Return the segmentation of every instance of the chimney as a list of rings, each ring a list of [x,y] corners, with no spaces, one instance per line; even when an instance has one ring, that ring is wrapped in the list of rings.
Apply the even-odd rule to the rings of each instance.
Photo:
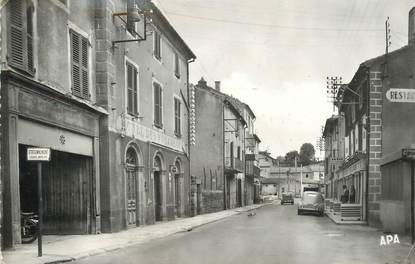
[[[201,77],[201,78],[198,82],[198,86],[202,87],[206,87],[207,86],[207,82],[205,81],[203,77]]]
[[[221,82],[219,81],[215,81],[215,89],[218,91],[220,91],[220,86]]]
[[[408,32],[408,45],[415,46],[415,7],[414,7],[410,10],[409,15]]]

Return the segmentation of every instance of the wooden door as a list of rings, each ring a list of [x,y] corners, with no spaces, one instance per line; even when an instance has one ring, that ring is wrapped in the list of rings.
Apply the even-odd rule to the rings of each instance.
[[[48,168],[44,173],[44,187],[43,191],[44,199],[44,230],[45,234],[85,234],[89,232],[91,223],[93,208],[91,208],[91,198],[92,158],[63,152],[53,151],[51,161],[47,164]]]
[[[136,169],[133,168],[135,167],[127,167],[126,175],[127,177],[127,225],[130,227],[136,226],[137,224],[136,220],[137,218],[137,186],[138,173]]]
[[[175,211],[176,217],[180,216],[180,208],[181,200],[180,183],[180,179],[179,175],[176,174],[175,177]]]
[[[161,174],[159,171],[155,171],[154,174],[154,196],[155,216],[155,220],[158,221],[162,221],[162,194],[161,187],[162,189],[161,182]]]

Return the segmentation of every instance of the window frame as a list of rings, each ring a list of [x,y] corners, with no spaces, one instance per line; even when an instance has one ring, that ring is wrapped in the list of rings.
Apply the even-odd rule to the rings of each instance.
[[[163,102],[164,102],[163,97],[164,92],[163,91],[164,89],[162,84],[158,80],[154,79],[152,81],[152,99],[153,105],[152,109],[153,115],[153,126],[159,129],[163,129],[163,116],[164,118],[163,109],[164,111]],[[156,86],[153,84],[157,84],[160,88],[160,99],[161,103],[159,103],[159,106],[161,109],[159,113],[160,115],[160,124],[156,123],[155,106],[156,108],[155,95],[155,90]]]
[[[181,69],[180,65],[181,61],[180,57],[177,51],[173,51],[173,62],[174,74],[177,79],[180,79],[181,75]]]
[[[15,19],[20,19],[21,26],[12,22],[14,21],[13,17],[16,13],[13,12],[13,8],[17,8],[16,6],[12,6],[14,2],[10,1],[10,4],[8,6],[8,18],[9,22],[7,26],[8,37],[7,44],[7,58],[8,63],[11,67],[23,72],[33,77],[37,76],[36,75],[36,68],[37,64],[35,51],[37,46],[35,41],[37,32],[36,20],[37,14],[37,7],[34,1],[30,0],[22,0],[24,1],[19,1],[21,10],[20,17]],[[13,29],[18,30],[21,37],[21,41],[20,45],[11,41],[17,38],[12,38]],[[16,44],[20,50],[22,55],[18,57],[13,56],[14,52],[17,47],[13,48]],[[30,9],[31,23],[31,33],[29,34],[29,28],[28,13]],[[30,65],[30,59],[29,50],[31,50],[31,68]],[[29,49],[29,36],[31,39],[30,44],[31,49]],[[21,58],[21,64],[19,61]]]
[[[153,56],[157,61],[162,62],[162,40],[161,33],[159,31],[155,30],[153,32]],[[156,45],[157,37],[158,35],[159,43],[159,50],[158,55],[159,57],[156,56]]]
[[[134,117],[138,117],[140,113],[140,95],[139,97],[140,89],[140,72],[139,65],[134,62],[133,60],[126,56],[125,57],[124,65],[125,75],[125,88],[124,90],[125,94],[124,99],[125,105],[124,109],[127,114]],[[135,100],[136,104],[136,112],[130,112],[128,108],[129,97],[128,92],[128,65],[132,65],[131,66],[136,69],[136,73],[137,73],[135,80],[136,84],[136,96]]]
[[[180,98],[176,95],[174,95],[173,98],[173,130],[176,137],[181,137],[182,135],[182,102]],[[178,102],[179,106],[179,116],[178,118],[179,120],[178,124],[179,126],[177,130],[176,123],[176,102]]]
[[[71,94],[76,97],[84,100],[91,101],[92,95],[92,70],[91,72],[92,59],[91,36],[81,29],[70,22],[68,22],[68,47],[69,69],[70,67],[69,74],[70,86]],[[87,98],[82,96],[84,88],[82,86],[81,96],[76,95],[73,91],[73,87],[74,81],[73,82],[72,53],[72,32],[80,37],[80,41],[83,37],[87,42],[87,56],[88,60],[86,68],[88,75],[87,81],[88,87],[88,94]]]

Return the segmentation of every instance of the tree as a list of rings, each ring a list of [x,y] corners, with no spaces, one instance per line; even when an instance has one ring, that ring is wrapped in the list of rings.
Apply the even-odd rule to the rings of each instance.
[[[285,157],[283,156],[277,156],[276,161],[280,163],[284,163],[285,161]]]
[[[305,143],[301,146],[300,150],[299,159],[300,159],[300,163],[304,166],[311,164],[315,157],[315,151],[314,146],[310,143]]]
[[[287,153],[286,152],[285,158],[285,162],[291,165],[294,165],[295,163],[295,158],[298,158],[299,156],[299,154],[297,150],[292,150],[294,151],[291,151]]]

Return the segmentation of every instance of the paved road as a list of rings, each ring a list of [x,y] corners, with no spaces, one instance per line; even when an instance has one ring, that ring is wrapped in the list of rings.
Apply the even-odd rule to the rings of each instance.
[[[224,220],[201,227],[190,232],[174,235],[169,237],[105,254],[88,258],[75,263],[134,263],[153,264],[176,263],[182,264],[207,263],[239,263],[271,263],[305,263],[309,264],[318,263],[338,263],[342,264],[371,263],[401,263],[408,252],[408,247],[403,245],[380,247],[380,233],[371,228],[356,226],[341,226],[333,224],[327,217],[322,217],[307,215],[297,216],[296,205],[270,205],[256,211],[256,216],[249,217],[246,213],[228,218]]]

